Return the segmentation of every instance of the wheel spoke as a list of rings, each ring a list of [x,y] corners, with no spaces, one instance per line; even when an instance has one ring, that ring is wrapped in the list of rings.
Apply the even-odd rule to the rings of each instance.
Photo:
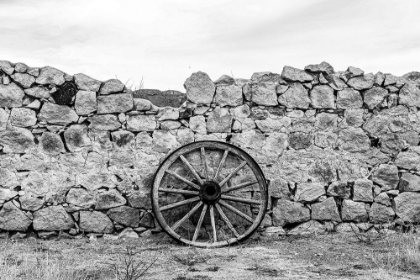
[[[192,182],[183,177],[172,171],[168,170],[165,171],[165,172],[182,181],[192,187],[198,190],[200,190],[200,187]]]
[[[224,221],[226,224],[237,238],[239,238],[240,235],[238,233],[234,228],[233,226],[221,208],[219,204],[216,204],[216,208]]]
[[[237,214],[239,216],[243,218],[252,223],[253,223],[254,220],[249,216],[235,208],[227,203],[223,201],[219,201],[220,204],[226,208]]]
[[[245,162],[243,162],[231,173],[221,182],[219,183],[220,187],[223,187],[232,177],[244,167],[247,163],[247,162],[243,161]]]
[[[171,209],[187,204],[200,200],[200,197],[195,197],[188,199],[178,202],[161,207],[160,210],[163,211]]]
[[[201,186],[203,183],[203,181],[196,171],[191,165],[186,158],[182,155],[180,155],[180,158],[185,165],[187,166],[190,171],[200,184]]]
[[[203,221],[207,210],[208,206],[206,203],[203,207],[200,218],[199,219],[194,235],[192,241],[195,242],[197,238]]]
[[[205,148],[203,147],[201,147],[201,159],[204,166],[205,175],[207,182],[209,179],[209,178],[207,162],[205,151]]]
[[[251,199],[247,199],[243,198],[230,196],[226,195],[221,195],[221,198],[225,200],[235,201],[236,202],[240,202],[248,204],[261,204],[261,201]]]
[[[239,189],[244,188],[251,185],[258,183],[258,181],[251,181],[247,182],[234,186],[230,188],[227,188],[223,190],[222,189],[222,193],[225,193]]]
[[[227,150],[225,150],[223,155],[216,172],[213,178],[213,180],[216,180],[218,176],[220,171],[224,164],[227,157],[229,151]]]
[[[173,193],[189,195],[197,195],[200,194],[196,191],[183,190],[177,189],[161,188],[158,190],[161,192],[169,193]]]
[[[217,242],[217,235],[215,221],[214,211],[214,207],[212,204],[210,207],[210,215],[211,223],[213,234],[213,242]]]
[[[190,216],[194,214],[203,203],[201,201],[193,208],[182,218],[171,227],[171,229],[175,231],[178,227],[182,225]]]

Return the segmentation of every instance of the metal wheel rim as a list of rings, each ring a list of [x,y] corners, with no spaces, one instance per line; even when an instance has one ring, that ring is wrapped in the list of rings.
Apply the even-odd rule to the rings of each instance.
[[[268,201],[268,190],[266,181],[262,170],[252,157],[244,151],[237,147],[224,142],[214,141],[198,141],[183,146],[171,153],[160,165],[154,176],[152,191],[152,207],[157,221],[164,231],[171,237],[179,242],[197,247],[210,248],[223,247],[243,241],[250,237],[258,228],[264,218],[266,212]],[[159,205],[159,196],[160,190],[165,189],[160,187],[163,177],[169,168],[182,156],[197,150],[202,150],[202,148],[206,149],[219,149],[232,154],[243,160],[249,166],[253,173],[260,189],[260,200],[258,214],[254,217],[251,225],[241,234],[229,239],[213,242],[198,242],[195,240],[191,240],[178,234],[173,228],[175,224],[170,225],[163,216],[162,211],[167,211],[161,209],[168,206]],[[198,195],[195,201],[195,210],[193,214],[201,211],[200,219],[208,213],[212,219],[211,211],[218,212],[220,216],[224,215],[226,217],[222,212],[226,213],[228,208],[220,203],[230,200],[223,198],[227,196],[225,194],[214,206],[204,203]],[[213,233],[213,238],[217,231],[212,221]],[[206,165],[206,179],[209,176]],[[220,165],[215,173],[219,172]],[[224,163],[222,158],[220,166]],[[225,179],[218,183],[223,183]],[[186,218],[189,219],[192,214]],[[225,220],[222,221],[227,224]],[[229,188],[225,188],[224,191]],[[225,211],[223,211],[221,205]]]

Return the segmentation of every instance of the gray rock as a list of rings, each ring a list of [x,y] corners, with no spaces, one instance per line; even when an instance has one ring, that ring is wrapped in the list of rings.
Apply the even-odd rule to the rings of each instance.
[[[130,144],[134,144],[134,138],[135,138],[134,134],[128,131],[124,131],[119,130],[121,131],[116,131],[111,133],[112,141],[119,147],[123,147]]]
[[[6,202],[0,212],[0,229],[8,231],[19,231],[26,232],[29,227],[32,223],[32,219],[17,207],[11,202]]]
[[[386,89],[379,87],[374,87],[370,89],[369,89],[364,92],[364,102],[368,107],[369,109],[373,109],[381,105],[388,95],[388,91]]]
[[[332,221],[341,222],[341,220],[335,200],[333,197],[330,197],[323,201],[324,202],[315,203],[311,205],[312,211],[312,219],[324,221]]]
[[[347,126],[355,127],[359,127],[363,125],[364,123],[364,118],[363,120],[364,113],[364,109],[346,109],[344,112],[344,119],[342,123],[344,127]]]
[[[337,127],[337,124],[338,118],[337,114],[321,113],[320,113],[316,115],[315,127],[319,128],[321,130],[333,129]]]
[[[50,97],[50,93],[48,89],[44,87],[40,86],[37,86],[27,89],[24,90],[24,93],[29,96],[36,98],[43,99],[47,99]]]
[[[190,120],[189,125],[191,130],[197,133],[204,134],[206,134],[207,133],[205,117],[200,115],[199,116],[195,116],[190,118]]]
[[[215,133],[231,132],[231,127],[233,119],[233,117],[230,113],[228,109],[217,107],[216,106],[215,110],[210,113],[208,118],[207,121],[207,125],[206,127],[208,132]]]
[[[215,83],[215,85],[234,85],[236,84],[235,79],[227,75],[223,75],[213,83]]]
[[[3,145],[3,152],[8,153],[27,153],[30,149],[35,147],[34,137],[28,129],[16,127],[12,127],[4,131],[0,132],[0,144]]]
[[[79,117],[74,110],[69,107],[65,105],[59,105],[47,102],[45,102],[42,107],[40,112],[38,115],[38,120],[46,122],[49,124],[66,125],[72,123],[76,123]]]
[[[420,191],[420,176],[414,174],[408,173],[403,173],[400,180],[399,185],[399,189],[400,191],[411,192],[416,192]]]
[[[27,71],[27,73],[35,77],[38,77],[40,73],[40,69],[38,68],[29,68]]]
[[[410,72],[404,75],[403,76],[404,79],[409,82],[420,83],[420,72],[416,71],[411,71],[413,72]]]
[[[324,61],[319,64],[317,64],[309,65],[304,68],[304,70],[315,73],[320,73],[333,74],[334,72],[334,68],[328,63]]]
[[[262,235],[271,237],[278,236],[282,236],[286,235],[286,231],[281,227],[275,227],[271,226],[266,228],[265,228],[262,234]]]
[[[337,108],[342,109],[353,109],[362,108],[363,102],[360,92],[350,88],[346,88],[337,92],[337,99],[336,104],[337,102]]]
[[[309,74],[303,70],[298,69],[290,66],[284,66],[281,76],[281,78],[286,79],[284,80],[303,82],[311,82],[313,79],[313,77]]]
[[[134,103],[134,109],[138,111],[147,111],[151,110],[153,105],[149,100],[140,98],[135,98],[133,99]]]
[[[94,115],[88,119],[90,123],[89,128],[89,129],[104,130],[116,130],[121,127],[121,123],[118,120],[117,116],[113,115]]]
[[[390,198],[387,193],[383,192],[379,194],[375,197],[374,201],[377,203],[379,203],[386,206],[391,206],[391,202]]]
[[[47,154],[52,155],[57,155],[61,153],[65,153],[65,148],[60,136],[57,134],[48,132],[44,132],[39,140],[39,145],[41,149],[41,151]]]
[[[199,104],[210,104],[213,100],[215,93],[215,86],[213,82],[207,74],[199,71],[194,73],[185,81],[184,86],[186,90],[187,99],[194,103]]]
[[[294,132],[294,133],[289,134],[289,146],[296,150],[309,148],[308,147],[312,145],[312,135],[309,133],[298,132]]]
[[[34,213],[33,226],[34,230],[39,231],[55,231],[68,230],[74,227],[74,222],[72,218],[64,209],[61,205],[56,206],[52,206],[40,209]]]
[[[91,211],[81,211],[80,214],[80,220],[79,224],[80,230],[85,232],[102,233],[112,233],[114,230],[113,224],[109,217],[105,214],[101,212],[95,211],[89,212]]]
[[[180,117],[180,113],[179,109],[171,108],[167,107],[167,108],[160,109],[158,114],[157,117],[159,121],[172,120],[178,120]]]
[[[372,177],[372,181],[381,186],[382,190],[389,190],[396,189],[399,182],[398,169],[395,165],[383,164],[382,164],[373,172]]]
[[[113,221],[126,226],[131,227],[138,227],[140,222],[140,210],[127,206],[121,206],[108,210],[107,214]]]
[[[280,83],[284,84],[285,81],[281,79],[280,75],[276,73],[268,72],[270,71],[266,71],[264,72],[257,72],[253,73],[252,78],[251,76],[251,81],[264,83],[268,82],[269,83]]]
[[[351,200],[345,199],[342,203],[342,217],[343,221],[365,222],[368,220],[368,213],[366,209],[367,207],[365,203],[359,202],[355,202]]]
[[[367,202],[372,202],[373,200],[373,183],[371,180],[365,179],[357,179],[354,184],[353,191],[353,199],[354,201]]]
[[[11,76],[11,77],[16,83],[24,88],[30,88],[33,84],[35,82],[35,78],[32,76],[28,74],[22,73],[16,73],[12,75]]]
[[[28,66],[26,64],[22,63],[19,62],[18,64],[17,62],[14,68],[16,72],[21,73],[26,73],[28,69]]]
[[[155,226],[154,218],[152,214],[153,213],[145,212],[144,212],[142,217],[140,221],[140,226],[148,228],[154,228]]]
[[[0,187],[0,206],[2,206],[6,201],[10,200],[18,195],[18,192],[11,190],[7,188]],[[4,172],[0,172],[2,173]],[[2,175],[4,174],[0,174]],[[5,185],[4,187],[6,187]]]
[[[380,150],[385,153],[388,154],[395,156],[404,148],[405,148],[405,141],[404,141],[400,138],[399,134],[390,133],[386,133],[386,134],[381,135],[379,139],[380,146]]]
[[[351,87],[357,90],[364,90],[372,88],[374,83],[374,75],[370,73],[363,76],[359,76],[351,78],[347,81],[347,84]]]
[[[326,85],[318,85],[320,86],[315,86],[310,92],[310,97],[312,105],[315,108],[335,108],[335,103],[334,90],[330,87]]]
[[[129,116],[127,120],[127,129],[131,131],[154,131],[157,127],[157,123],[155,119],[155,116],[151,115],[135,115],[133,116]]]
[[[287,200],[279,199],[276,205],[273,209],[273,226],[283,226],[288,224],[301,223],[310,220],[310,210],[300,203]]]
[[[295,198],[294,200],[298,202],[312,202],[318,199],[320,196],[325,195],[325,190],[324,186],[320,183],[299,183],[296,191]]]
[[[410,83],[406,83],[399,93],[399,104],[401,105],[405,105],[409,107],[415,106],[416,107],[420,107],[420,88],[419,84]]]
[[[251,86],[252,102],[253,102],[259,105],[268,106],[275,106],[279,103],[277,101],[276,84],[271,82],[268,82],[264,83],[253,83]]]
[[[420,154],[413,152],[409,150],[409,151],[400,152],[397,156],[395,163],[398,167],[410,170],[420,170]]]
[[[118,239],[134,239],[139,238],[139,236],[133,229],[129,227],[130,228],[126,228],[118,235]]]
[[[84,124],[74,124],[69,127],[64,133],[64,137],[66,146],[68,148],[70,152],[77,152],[85,149],[92,146],[91,140],[88,136],[88,129],[86,125]]]
[[[355,128],[351,127],[340,131],[339,135],[338,144],[338,145],[341,150],[343,150],[354,153],[357,152],[365,152],[369,150],[370,148],[370,140],[369,138],[364,132],[361,128]]]
[[[306,89],[299,83],[292,83],[286,92],[278,97],[278,103],[287,107],[288,108],[293,108],[306,109],[308,108],[311,101],[308,95],[308,93]]]
[[[337,182],[332,182],[328,187],[327,191],[327,195],[330,196],[338,197],[344,199],[349,199],[351,194],[351,189],[349,185],[348,185],[346,181],[335,181]]]
[[[131,191],[127,197],[128,202],[131,207],[138,208],[147,209],[147,210],[151,209],[151,207],[150,192],[141,189],[136,191]]]
[[[287,117],[278,117],[274,116],[266,119],[260,120],[255,120],[256,125],[261,131],[266,132],[278,132],[282,131],[282,128],[286,127],[290,127],[291,123],[291,119]]]
[[[108,173],[99,172],[95,170],[88,173],[86,173],[78,174],[77,177],[78,185],[80,185],[91,191],[94,191],[103,187],[106,188],[115,188],[116,186],[116,180],[115,176]]]
[[[32,211],[36,211],[42,208],[45,204],[45,200],[29,194],[30,195],[24,195],[19,197],[19,201],[21,205],[21,209],[23,210]]]
[[[33,110],[25,108],[13,108],[10,115],[10,121],[13,126],[23,127],[27,127],[35,125],[37,121],[36,114]]]
[[[98,210],[103,210],[125,205],[127,201],[126,200],[117,190],[113,189],[110,189],[112,190],[100,192],[96,194],[96,204],[95,209]]]
[[[0,70],[1,70],[5,73],[9,75],[12,75],[14,71],[14,67],[11,65],[9,61],[0,60]]]
[[[113,93],[117,93],[122,92],[125,88],[125,86],[120,80],[116,79],[111,79],[106,81],[105,81],[101,88],[99,93],[102,95],[107,95]]]
[[[348,87],[346,83],[340,78],[340,74],[329,74],[331,75],[326,75],[325,77],[328,82],[329,86],[333,88],[334,90],[338,90],[339,91],[344,89]]]
[[[160,129],[165,130],[175,130],[180,128],[181,127],[181,123],[179,121],[175,121],[167,120],[169,121],[165,121],[161,122]]]
[[[6,107],[10,108],[15,107],[21,107],[22,105],[24,95],[25,95],[22,89],[14,83],[9,83],[11,84],[5,85],[0,84],[0,107]]]
[[[314,220],[309,220],[311,221],[306,222],[295,227],[288,232],[287,231],[287,235],[298,235],[302,236],[314,234],[320,234],[325,232],[326,228],[320,223]]]
[[[394,84],[396,84],[397,80],[397,77],[391,74],[385,74],[385,80],[383,85],[386,86]]]
[[[415,223],[420,222],[420,193],[410,192],[405,192],[400,194],[394,198],[395,206],[395,211],[398,217],[400,217],[404,222]]]
[[[132,110],[134,106],[134,103],[132,95],[128,93],[129,94],[115,94],[103,96],[99,96],[97,97],[98,105],[98,109],[97,113],[99,114],[118,113],[123,113]]]
[[[216,88],[216,93],[215,100],[216,104],[222,106],[222,107],[227,106],[233,106],[233,107],[242,105],[243,103],[242,92],[242,88],[236,85],[232,84],[233,85],[218,85]]]
[[[314,136],[314,144],[319,147],[324,148],[330,147],[331,148],[335,148],[336,146],[337,141],[338,137],[337,134],[333,133],[329,131],[318,131]]]
[[[388,207],[378,203],[373,203],[370,209],[369,214],[369,221],[373,223],[385,223],[392,222],[394,219],[395,214],[394,210],[390,207]]]
[[[374,83],[374,85],[381,86],[383,85],[385,78],[385,74],[381,73],[383,72],[380,72],[380,71],[375,74]]]
[[[10,114],[10,112],[9,110],[7,111],[1,108],[0,109],[0,131],[5,131],[7,128],[8,123]]]
[[[77,92],[74,106],[77,114],[80,115],[88,115],[96,111],[98,106],[97,104],[96,93],[93,91],[85,91],[81,90]]]
[[[47,67],[42,68],[39,75],[36,79],[36,83],[42,85],[52,84],[55,85],[60,85],[64,84],[65,80],[65,73],[52,67],[47,66]]]
[[[83,188],[71,188],[66,197],[66,202],[72,205],[78,206],[82,208],[83,209],[87,209],[95,205],[96,202],[92,193]]]
[[[98,92],[99,89],[101,85],[101,82],[90,77],[84,74],[80,73],[74,75],[75,83],[77,86],[79,90],[86,91]]]

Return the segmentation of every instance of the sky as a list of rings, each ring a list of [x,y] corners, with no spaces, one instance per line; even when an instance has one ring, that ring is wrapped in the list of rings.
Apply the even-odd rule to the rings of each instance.
[[[261,0],[203,0],[151,1],[129,0],[0,0],[0,60],[25,63],[32,67],[52,66],[70,74],[84,73],[99,80],[118,78],[129,87],[138,88],[143,80],[144,88],[185,91],[183,87],[184,82],[193,72],[204,71],[214,80],[225,74],[239,78],[250,78],[254,72],[268,71],[280,73],[285,65],[302,69],[307,65],[327,61],[337,70],[346,70],[348,66],[356,66],[367,72],[381,72],[401,75],[414,70],[420,71],[420,0]]]

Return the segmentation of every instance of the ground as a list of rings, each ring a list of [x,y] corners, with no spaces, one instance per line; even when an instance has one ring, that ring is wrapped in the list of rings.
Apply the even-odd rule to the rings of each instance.
[[[41,240],[33,238],[18,240],[0,240],[0,279],[42,279],[47,280],[72,279],[97,280],[108,279],[124,280],[143,279],[172,279],[177,280],[200,279],[356,279],[420,279],[420,253],[419,243],[420,235],[412,234],[396,234],[383,236],[377,240],[367,240],[374,242],[361,242],[356,234],[332,234],[303,237],[264,237],[257,234],[245,243],[230,247],[215,249],[201,249],[183,246],[174,242],[163,233],[159,233],[148,238],[125,240],[105,240],[101,238],[94,240],[85,239],[68,240]],[[125,267],[130,269],[130,265],[143,267],[151,266],[140,278],[126,277]]]

